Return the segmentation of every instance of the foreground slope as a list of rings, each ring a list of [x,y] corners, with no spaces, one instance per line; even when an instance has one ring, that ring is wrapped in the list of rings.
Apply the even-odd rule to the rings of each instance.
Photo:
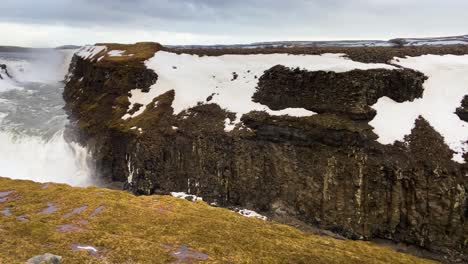
[[[287,226],[244,217],[226,209],[211,207],[203,202],[192,202],[166,196],[143,196],[137,197],[126,192],[95,188],[73,188],[66,185],[54,184],[41,184],[28,181],[16,181],[0,177],[0,263],[22,263],[33,256],[49,252],[63,257],[64,263],[193,263],[199,261],[203,263],[432,263],[434,262],[395,252],[388,248],[373,245],[367,242],[347,241],[306,234]]]

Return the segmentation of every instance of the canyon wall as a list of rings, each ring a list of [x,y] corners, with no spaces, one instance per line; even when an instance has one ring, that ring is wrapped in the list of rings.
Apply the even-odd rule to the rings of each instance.
[[[145,66],[145,62],[158,52],[178,52],[153,43],[141,43],[133,45],[101,44],[107,49],[88,56],[74,56],[65,90],[66,110],[71,121],[66,137],[87,146],[92,151],[100,177],[108,181],[124,183],[125,188],[137,194],[164,194],[175,190],[201,196],[206,201],[219,206],[248,208],[264,213],[273,218],[293,218],[353,239],[383,238],[416,245],[444,255],[454,261],[467,261],[468,217],[466,166],[452,160],[453,153],[442,137],[424,117],[419,117],[410,133],[403,140],[387,145],[381,144],[369,123],[377,114],[372,105],[385,96],[397,102],[410,102],[423,96],[426,75],[406,68],[354,70],[339,72],[322,70],[315,71],[278,65],[269,68],[261,75],[254,77],[258,82],[251,100],[274,111],[292,108],[301,108],[317,113],[309,116],[273,115],[266,111],[254,110],[236,117],[236,113],[217,104],[211,95],[205,100],[179,112],[174,110],[177,92],[172,89],[163,90],[147,104],[131,103],[132,91],[140,90],[142,94],[149,92],[166,77]],[[376,62],[388,55],[383,48],[376,60],[368,61],[367,48],[345,49],[341,52],[353,54],[358,62],[360,51],[364,62]],[[234,88],[244,76],[235,71],[231,81]],[[122,56],[109,56],[111,50],[124,51]],[[453,105],[454,113],[457,106],[460,117],[464,116],[462,106]],[[270,53],[264,50],[251,50],[250,53]],[[401,48],[396,55],[405,56],[405,49]],[[408,48],[408,53],[415,56],[413,49]],[[221,56],[207,53],[202,56]],[[235,124],[227,130],[227,123]]]

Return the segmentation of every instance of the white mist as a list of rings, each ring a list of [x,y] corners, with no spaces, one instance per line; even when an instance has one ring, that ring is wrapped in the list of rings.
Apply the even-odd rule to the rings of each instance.
[[[62,98],[63,86],[61,82],[68,69],[73,51],[45,50],[30,53],[6,53],[0,54],[0,63],[6,64],[13,79],[0,81],[0,177],[6,177],[14,179],[29,180],[40,182],[49,182],[64,183],[74,186],[90,186],[94,183],[89,163],[89,156],[87,150],[75,143],[66,142],[63,135],[64,128],[68,121],[63,110],[64,102]]]

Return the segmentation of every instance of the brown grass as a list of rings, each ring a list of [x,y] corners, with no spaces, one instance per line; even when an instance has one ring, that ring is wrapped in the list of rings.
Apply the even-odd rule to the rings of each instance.
[[[102,52],[94,57],[105,56],[99,63],[114,62],[139,62],[144,61],[152,57],[156,52],[162,48],[161,44],[150,42],[138,42],[140,43],[130,44],[104,43],[100,43],[95,45],[103,45],[107,47],[107,50]],[[123,56],[114,56],[112,57],[108,55],[108,52],[114,50],[124,50]]]
[[[172,48],[162,47],[163,50],[180,54],[192,54],[202,56],[218,56],[231,54],[232,55],[267,54],[271,54],[278,53],[282,54],[309,55],[318,55],[326,53],[343,53],[353,60],[365,63],[387,63],[395,57],[415,56],[419,56],[427,54],[443,55],[447,54],[460,55],[468,54],[468,45],[445,45],[443,46],[419,46],[397,47],[304,47],[254,48],[249,49],[243,48],[221,48],[217,49],[209,48]]]
[[[65,263],[173,263],[176,259],[171,255],[180,245],[186,245],[193,250],[207,254],[209,258],[204,263],[434,263],[434,262],[395,252],[389,248],[374,245],[368,242],[338,240],[326,237],[306,234],[291,227],[261,220],[247,218],[225,209],[211,207],[203,202],[194,203],[166,196],[144,196],[138,197],[125,192],[94,188],[73,188],[66,185],[49,184],[47,188],[40,184],[28,181],[15,181],[0,177],[0,191],[14,190],[15,194],[13,199],[0,204],[0,211],[8,207],[13,215],[8,217],[0,214],[0,263],[21,263],[33,256],[48,252],[62,256]],[[100,250],[99,256],[94,256],[82,251],[71,251],[71,245],[75,243],[94,246]],[[62,233],[56,231],[56,226],[63,224],[73,224],[81,228],[81,231]],[[48,202],[57,204],[58,210],[50,215],[38,214],[46,207]],[[88,205],[87,209],[68,218],[63,218],[65,214],[82,205]],[[90,214],[99,206],[105,206],[104,210],[93,218]],[[15,216],[25,215],[30,222],[19,222]]]

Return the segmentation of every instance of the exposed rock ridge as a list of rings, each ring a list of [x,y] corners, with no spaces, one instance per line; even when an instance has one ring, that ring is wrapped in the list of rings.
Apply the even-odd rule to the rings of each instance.
[[[318,113],[331,113],[344,114],[355,120],[372,120],[377,112],[369,106],[376,103],[380,97],[387,96],[397,102],[412,101],[417,98],[421,98],[423,91],[423,83],[427,78],[421,73],[409,69],[387,70],[380,69],[366,70],[357,70],[341,73],[318,71],[314,72],[298,69],[291,69],[278,65],[269,70],[260,78],[257,91],[253,97],[253,101],[269,106],[273,111],[291,107],[305,108]]]

